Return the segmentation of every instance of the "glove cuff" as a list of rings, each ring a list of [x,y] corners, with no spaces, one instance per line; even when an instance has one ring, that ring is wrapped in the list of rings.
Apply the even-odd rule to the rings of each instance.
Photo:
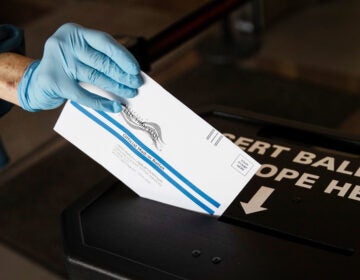
[[[29,103],[29,99],[28,88],[33,74],[40,62],[40,60],[36,60],[29,64],[19,84],[17,92],[20,105],[22,108],[30,112],[34,112],[41,111],[38,109],[32,109]]]

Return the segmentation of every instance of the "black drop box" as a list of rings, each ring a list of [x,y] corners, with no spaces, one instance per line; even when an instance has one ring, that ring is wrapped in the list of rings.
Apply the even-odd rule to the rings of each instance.
[[[333,131],[228,108],[204,110],[202,117],[248,152],[266,167],[252,179],[221,217],[217,218],[177,208],[145,199],[139,197],[120,182],[111,177],[82,197],[63,213],[62,220],[64,247],[67,267],[70,279],[267,279],[348,279],[356,277],[359,263],[360,207],[359,177],[356,173],[360,165],[360,142],[358,138],[341,135]],[[243,205],[250,203],[251,199],[260,192],[262,187],[273,188],[272,193],[262,201],[261,207],[252,212],[245,212]]]

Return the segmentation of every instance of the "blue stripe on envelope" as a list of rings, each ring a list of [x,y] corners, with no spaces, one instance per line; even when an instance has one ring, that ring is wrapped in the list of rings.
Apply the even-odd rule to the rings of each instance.
[[[71,104],[81,112],[106,130],[127,146],[130,150],[147,163],[187,197],[200,207],[210,214],[214,214],[214,211],[202,202],[183,187],[173,179],[160,168],[136,149],[118,133],[113,129],[83,107],[75,102],[71,101]],[[110,122],[125,133],[138,145],[154,158],[162,164],[174,175],[189,187],[200,196],[207,201],[213,205],[218,208],[220,204],[202,191],[183,176],[165,161],[145,145],[134,135],[127,129],[118,122],[105,113],[100,111],[96,111],[99,114]]]

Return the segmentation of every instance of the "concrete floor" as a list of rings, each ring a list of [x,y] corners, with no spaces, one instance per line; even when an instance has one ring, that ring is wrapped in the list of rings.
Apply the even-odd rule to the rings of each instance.
[[[360,23],[360,18],[357,14],[360,4],[356,1],[331,1],[326,4],[313,6],[279,22],[268,30],[263,38],[263,47],[258,55],[245,61],[239,61],[240,66],[271,71],[290,78],[303,79],[344,90],[344,94],[359,94],[360,67],[360,34],[356,28]],[[58,2],[42,0],[20,0],[9,2],[0,13],[0,19],[15,23],[25,28],[28,55],[35,58],[41,57],[42,47],[45,41],[63,22],[76,22],[85,26],[102,30],[114,34],[128,34],[149,37],[183,15],[206,1],[180,1],[176,0],[166,1],[115,0],[97,1],[65,0],[58,6]],[[14,108],[10,113],[0,120],[1,137],[14,164],[34,150],[56,136],[52,129],[61,109],[46,112],[30,113]],[[0,279],[59,279],[57,276],[5,246],[0,245]],[[198,56],[190,54],[185,55],[183,50],[158,62],[151,74],[159,81],[164,82],[174,77],[198,62]],[[360,115],[359,110],[338,128],[343,131],[360,135]],[[178,61],[179,57],[184,58],[176,71],[166,71],[169,61]],[[24,7],[18,15],[18,6]],[[187,50],[192,48],[188,45]]]

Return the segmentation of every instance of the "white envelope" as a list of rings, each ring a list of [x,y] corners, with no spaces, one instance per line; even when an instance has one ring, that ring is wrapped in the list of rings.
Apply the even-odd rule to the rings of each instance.
[[[257,162],[213,127],[193,112],[144,73],[145,84],[139,89],[139,94],[134,98],[121,101],[126,105],[122,113],[112,114],[93,110],[73,102],[67,102],[54,128],[61,135],[100,164],[140,196],[190,210],[217,216],[222,214],[248,182],[260,166]],[[91,85],[82,85],[91,92],[113,99],[114,96]]]

